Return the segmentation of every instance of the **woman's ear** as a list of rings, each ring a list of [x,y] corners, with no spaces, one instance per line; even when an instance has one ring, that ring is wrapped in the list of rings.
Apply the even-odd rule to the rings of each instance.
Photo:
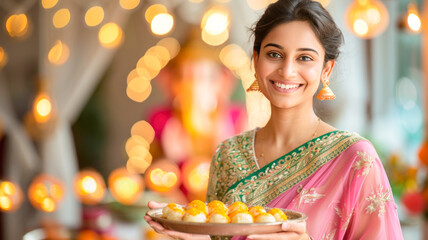
[[[253,56],[254,62],[253,60],[254,65],[254,69],[256,69],[257,64],[258,60],[258,56],[259,57],[257,52],[255,51],[253,51]]]
[[[325,79],[326,80],[330,78],[331,74],[335,64],[335,60],[330,60],[328,61],[327,61],[323,69],[322,74],[322,79]]]

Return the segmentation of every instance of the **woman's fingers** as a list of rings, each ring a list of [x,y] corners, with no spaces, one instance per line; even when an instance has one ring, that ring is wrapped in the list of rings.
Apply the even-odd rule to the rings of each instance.
[[[281,230],[282,228],[283,232],[268,234],[259,234],[249,235],[248,237],[249,239],[258,240],[262,240],[289,239],[307,239],[306,228],[306,223],[307,222],[304,221],[300,222],[286,222],[281,225]]]
[[[290,231],[295,232],[299,234],[301,233],[305,233],[306,231],[306,221],[301,221],[299,222],[284,222],[281,227],[283,231]]]
[[[162,208],[168,205],[166,204],[168,203],[160,203],[153,201],[149,201],[148,203],[148,207],[151,209]]]

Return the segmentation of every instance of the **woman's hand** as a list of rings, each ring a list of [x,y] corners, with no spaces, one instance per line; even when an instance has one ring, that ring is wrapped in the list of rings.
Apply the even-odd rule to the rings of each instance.
[[[248,238],[254,240],[278,240],[282,239],[291,240],[307,240],[311,239],[309,236],[306,232],[306,221],[302,221],[300,222],[287,222],[282,224],[282,228],[283,232],[274,233],[270,234],[259,234],[249,235]]]
[[[146,215],[144,218],[153,229],[158,233],[167,235],[175,239],[192,240],[210,240],[210,237],[207,235],[200,235],[184,233],[171,230],[165,228],[159,223],[152,220],[152,218]],[[149,201],[147,206],[151,209],[162,208],[166,206],[168,204],[164,203],[158,203],[153,201]]]

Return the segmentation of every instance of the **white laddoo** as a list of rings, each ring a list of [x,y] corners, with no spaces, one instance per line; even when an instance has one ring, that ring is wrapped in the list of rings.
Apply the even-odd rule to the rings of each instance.
[[[205,213],[201,209],[194,207],[195,208],[191,208],[185,211],[185,213],[183,217],[183,221],[187,222],[191,222],[204,223],[207,221],[207,217]]]
[[[272,214],[275,218],[277,222],[279,222],[287,220],[287,217],[285,213],[280,209],[276,208],[273,208],[269,210],[268,213]]]
[[[219,212],[211,212],[208,216],[208,222],[211,223],[228,223],[230,222],[230,218],[225,213]]]
[[[261,213],[256,216],[258,217],[255,217],[255,222],[260,223],[269,223],[276,222],[276,220],[274,216],[272,214],[268,213]]]
[[[232,223],[253,223],[254,221],[254,220],[251,214],[247,211],[240,211],[238,210],[233,212],[230,217]]]
[[[175,220],[179,221],[182,220],[183,216],[184,216],[185,212],[183,207],[174,203],[171,203],[162,209],[163,217],[169,220]]]

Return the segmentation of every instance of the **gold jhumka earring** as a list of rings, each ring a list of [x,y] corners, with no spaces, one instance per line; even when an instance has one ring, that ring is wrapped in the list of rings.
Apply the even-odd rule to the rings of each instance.
[[[260,90],[257,78],[257,74],[256,73],[254,74],[255,80],[252,84],[251,84],[249,88],[246,89],[246,93],[247,92],[255,91],[260,92]]]
[[[319,92],[316,97],[321,100],[332,100],[336,98],[336,96],[329,87],[329,80],[324,80],[322,79],[321,81],[323,85],[323,87]]]

